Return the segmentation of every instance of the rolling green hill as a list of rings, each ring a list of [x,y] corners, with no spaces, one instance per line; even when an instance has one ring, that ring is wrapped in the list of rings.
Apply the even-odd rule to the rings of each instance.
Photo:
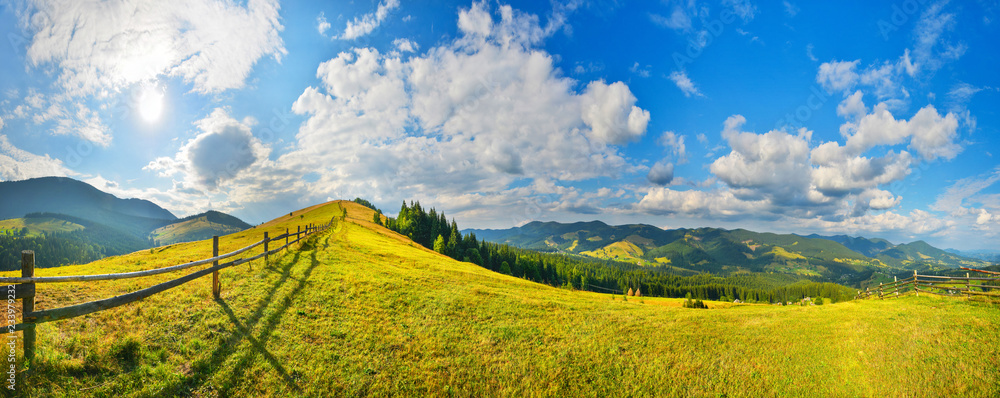
[[[84,229],[84,226],[65,220],[47,216],[45,217],[26,217],[4,220],[0,220],[0,235],[17,235],[33,237],[42,236],[49,233],[62,233],[75,231]],[[27,234],[21,234],[26,227]]]
[[[177,243],[208,239],[214,236],[220,236],[242,231],[251,228],[250,225],[235,217],[216,211],[207,212],[187,217],[169,225],[153,230],[148,236],[153,239],[156,245],[167,245]]]
[[[232,216],[213,211],[196,215],[179,220],[170,212],[149,201],[136,199],[120,199],[81,181],[59,177],[47,177],[18,181],[0,182],[0,261],[0,269],[13,269],[22,250],[34,250],[46,253],[46,257],[37,262],[39,267],[47,267],[86,263],[106,256],[123,254],[152,247],[155,243],[166,244],[205,239],[215,235],[223,235],[248,229],[250,225]]]
[[[806,236],[755,232],[742,229],[730,230],[709,228],[665,230],[642,224],[610,226],[598,221],[583,223],[532,222],[521,227],[504,230],[465,230],[485,240],[512,245],[523,248],[580,255],[650,265],[668,265],[674,269],[728,275],[749,272],[782,273],[852,284],[867,280],[877,273],[900,273],[906,270],[956,268],[960,266],[984,267],[988,262],[966,258],[934,248],[921,241],[897,246],[880,239],[852,238],[844,236],[826,237],[815,235]]]
[[[494,272],[440,255],[372,222],[372,210],[347,202],[339,202],[349,215],[337,227],[276,258],[222,271],[222,299],[211,299],[211,278],[202,278],[139,302],[83,317],[38,325],[39,355],[29,378],[19,373],[19,387],[36,397],[120,396],[664,396],[996,396],[1000,391],[997,383],[1000,317],[995,307],[955,300],[921,297],[808,306],[736,305],[710,302],[708,311],[681,308],[681,299],[629,298],[555,288]],[[205,257],[211,244],[203,240],[110,258],[86,265],[40,270],[40,276],[132,271],[154,268]],[[64,283],[39,286],[41,309],[113,296],[180,276],[166,274],[119,283]],[[223,251],[232,250],[260,238],[264,230],[276,234],[303,222],[323,223],[340,214],[336,202],[310,208],[222,239]]]
[[[129,231],[151,230],[177,219],[172,213],[147,200],[118,198],[81,181],[63,177],[44,177],[20,181],[8,181],[0,182],[0,219],[20,218],[27,214],[40,212],[64,214],[92,221],[111,227]]]

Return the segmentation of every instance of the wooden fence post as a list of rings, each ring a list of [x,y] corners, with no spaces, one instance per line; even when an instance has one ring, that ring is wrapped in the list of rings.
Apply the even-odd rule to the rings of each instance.
[[[265,267],[266,267],[268,263],[269,241],[269,237],[268,232],[264,232],[264,263]]]
[[[219,277],[219,271],[217,270],[213,272],[213,281],[212,288],[213,296],[217,299],[219,299],[221,295],[221,285]],[[212,257],[217,257],[219,252],[219,236],[213,236],[213,248]],[[213,262],[213,267],[218,266],[219,262],[217,260]]]
[[[894,296],[898,297],[899,291],[898,293],[899,288],[898,283],[898,279],[894,274]]]
[[[913,271],[914,275],[913,278],[914,278],[912,283],[913,283],[914,290],[915,296],[919,296],[919,292],[916,290],[918,289],[917,282],[917,271],[915,270]]]
[[[879,298],[882,299],[883,299],[883,284],[884,283],[880,282],[879,289]]]
[[[35,354],[35,350],[36,332],[34,324],[29,324],[23,331],[23,336],[24,358],[30,362],[33,358]],[[28,250],[22,252],[22,272],[21,277],[33,277],[35,264],[34,251]],[[34,296],[22,298],[22,322],[25,315],[34,311]],[[35,288],[35,283],[21,284],[20,287],[25,288]]]
[[[286,250],[289,240],[289,235],[288,237],[289,232],[289,228],[286,228],[285,238],[285,242]]]
[[[966,272],[966,276],[967,280],[966,279],[967,285],[967,299],[970,299],[971,297],[971,285],[970,274]]]

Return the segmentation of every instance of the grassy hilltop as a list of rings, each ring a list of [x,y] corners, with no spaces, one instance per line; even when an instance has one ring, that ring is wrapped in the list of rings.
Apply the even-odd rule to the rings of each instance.
[[[554,288],[501,274],[439,255],[371,222],[373,211],[349,201],[318,205],[221,239],[223,253],[259,240],[264,230],[276,235],[305,223],[323,224],[347,211],[347,220],[266,264],[260,261],[222,271],[222,301],[212,300],[209,276],[133,304],[83,317],[38,325],[38,357],[26,386],[19,374],[19,385],[35,396],[339,396],[344,395],[469,396],[1000,396],[1000,310],[996,306],[925,297],[804,307],[715,304],[708,310],[681,309],[681,299],[628,298]],[[87,265],[38,270],[40,276],[132,271],[150,269],[207,257],[212,243],[203,241],[176,245],[106,259]],[[172,274],[124,281],[40,285],[37,308],[46,309],[113,296],[181,276]]]

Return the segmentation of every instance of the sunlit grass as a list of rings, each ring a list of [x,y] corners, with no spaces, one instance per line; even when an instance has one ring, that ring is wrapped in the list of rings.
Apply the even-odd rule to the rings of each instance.
[[[64,233],[84,229],[83,226],[68,221],[47,217],[34,217],[30,218],[23,218],[0,220],[0,233],[19,233],[24,227],[28,227],[28,237],[40,236],[44,233]]]
[[[84,317],[39,325],[39,355],[30,384],[36,396],[149,395],[248,396],[458,395],[463,396],[994,396],[998,395],[1000,310],[991,305],[925,297],[863,301],[804,307],[708,303],[712,310],[681,309],[681,300],[614,296],[552,288],[448,259],[371,224],[371,210],[346,202],[349,221],[264,266],[261,262],[223,271],[223,300],[213,301],[207,277],[140,302]],[[152,268],[207,256],[211,243],[197,242],[107,259],[88,265],[39,270],[40,275],[118,272]],[[42,309],[106,297],[180,276],[174,274],[115,283],[43,285],[39,289]],[[337,206],[317,206],[222,240],[226,252],[253,242],[266,230],[277,236],[290,223],[324,223],[337,214]]]

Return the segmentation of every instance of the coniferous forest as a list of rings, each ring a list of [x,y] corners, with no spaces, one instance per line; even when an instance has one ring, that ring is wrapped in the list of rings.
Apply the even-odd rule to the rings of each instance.
[[[0,270],[5,271],[20,269],[22,251],[31,250],[35,252],[35,266],[40,268],[76,264],[85,264],[105,257],[129,253],[152,247],[152,241],[97,223],[67,215],[46,213],[30,213],[24,218],[55,218],[84,226],[84,229],[68,232],[51,232],[36,236],[28,236],[26,231],[6,231],[0,234]]]
[[[455,220],[449,221],[444,213],[432,208],[427,210],[418,202],[403,203],[396,218],[386,217],[367,200],[358,198],[354,201],[377,211],[373,221],[410,238],[416,243],[457,260],[470,262],[494,271],[554,286],[605,293],[624,294],[631,289],[647,296],[682,298],[690,294],[695,299],[771,303],[797,301],[806,297],[823,297],[835,302],[852,298],[856,294],[854,289],[833,283],[816,281],[808,278],[783,274],[747,274],[724,276],[706,273],[690,276],[673,275],[666,267],[638,265],[574,255],[535,252],[500,244],[478,240],[474,233],[462,234]]]

